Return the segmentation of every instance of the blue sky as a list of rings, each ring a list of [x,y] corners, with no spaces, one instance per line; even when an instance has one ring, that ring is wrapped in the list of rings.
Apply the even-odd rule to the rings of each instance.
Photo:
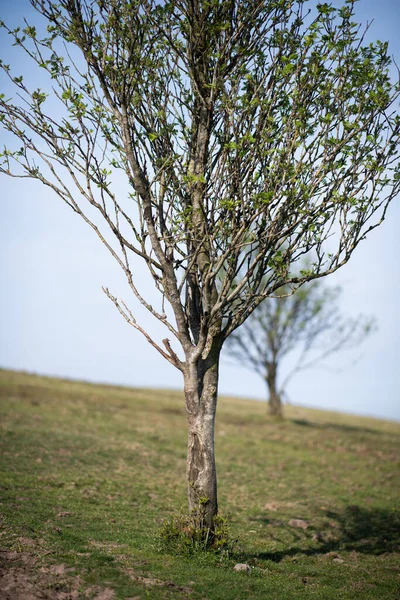
[[[0,366],[51,375],[136,386],[182,388],[181,374],[160,357],[138,333],[128,326],[100,289],[103,285],[109,287],[112,293],[128,300],[129,294],[122,274],[86,224],[55,196],[37,182],[13,179],[0,175],[0,263],[1,285],[0,308]],[[327,285],[343,285],[342,308],[347,315],[368,314],[376,316],[379,328],[359,349],[339,355],[329,363],[332,368],[307,371],[294,379],[288,390],[292,403],[391,418],[400,420],[400,321],[399,317],[400,297],[400,208],[398,199],[393,202],[384,224],[359,246],[348,265],[325,281]],[[369,32],[370,39],[388,40],[391,51],[400,65],[400,3],[396,0],[360,0],[357,6],[358,22],[375,20]],[[263,383],[256,374],[222,360],[220,393],[263,399],[266,393]],[[33,14],[28,0],[0,1],[1,17],[15,23]],[[137,312],[144,325],[160,340],[164,332],[138,307]],[[1,58],[10,52],[2,37]],[[10,60],[17,56],[13,50]]]

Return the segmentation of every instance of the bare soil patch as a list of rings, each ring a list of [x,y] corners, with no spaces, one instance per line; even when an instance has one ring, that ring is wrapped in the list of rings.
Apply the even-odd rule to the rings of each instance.
[[[109,588],[102,588],[98,586],[94,586],[84,589],[81,578],[73,573],[73,569],[66,568],[64,564],[57,564],[39,567],[39,557],[33,553],[0,550],[0,600],[79,600],[83,598],[90,600],[113,600],[115,593]]]

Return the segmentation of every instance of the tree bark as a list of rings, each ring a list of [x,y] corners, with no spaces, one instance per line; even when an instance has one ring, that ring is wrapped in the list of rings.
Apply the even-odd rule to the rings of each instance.
[[[277,367],[276,363],[269,363],[267,367],[267,371],[266,380],[269,395],[268,406],[268,414],[277,417],[282,418],[283,416],[281,397],[277,389]]]
[[[201,509],[205,527],[213,532],[214,526],[214,519],[218,512],[217,489],[217,480],[214,447],[214,427],[217,401],[219,364],[220,350],[211,351],[205,361],[201,358],[188,364],[184,374],[185,393],[188,431],[187,466],[186,473],[189,511]]]

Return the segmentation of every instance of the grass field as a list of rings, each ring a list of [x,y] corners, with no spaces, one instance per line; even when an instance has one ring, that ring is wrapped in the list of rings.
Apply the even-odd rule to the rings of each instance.
[[[156,534],[162,521],[185,505],[185,454],[186,438],[183,396],[180,392],[100,386],[0,370],[1,487],[0,592],[1,600],[162,599],[236,600],[359,599],[400,600],[400,569],[399,454],[400,424],[288,406],[285,422],[269,420],[264,403],[227,398],[220,399],[217,419],[216,440],[220,509],[230,515],[232,536],[240,541],[230,556],[207,555],[179,556],[160,550]],[[248,563],[252,572],[234,572],[235,563]],[[306,521],[303,528],[293,526],[293,519]]]

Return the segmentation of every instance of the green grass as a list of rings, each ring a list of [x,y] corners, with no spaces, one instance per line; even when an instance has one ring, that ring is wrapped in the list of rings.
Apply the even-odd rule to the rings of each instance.
[[[191,558],[159,552],[155,535],[162,521],[185,504],[186,427],[183,395],[179,392],[92,385],[0,370],[1,500],[1,548],[8,567],[42,589],[40,598],[160,598],[224,600],[371,599],[399,599],[399,456],[400,424],[288,406],[286,421],[269,420],[264,403],[227,398],[220,399],[217,418],[216,441],[220,508],[231,517],[232,535],[240,540],[234,555],[227,557],[197,555]],[[238,561],[252,565],[252,573],[236,573],[232,568]],[[290,519],[305,519],[310,525],[304,530],[289,526]]]

